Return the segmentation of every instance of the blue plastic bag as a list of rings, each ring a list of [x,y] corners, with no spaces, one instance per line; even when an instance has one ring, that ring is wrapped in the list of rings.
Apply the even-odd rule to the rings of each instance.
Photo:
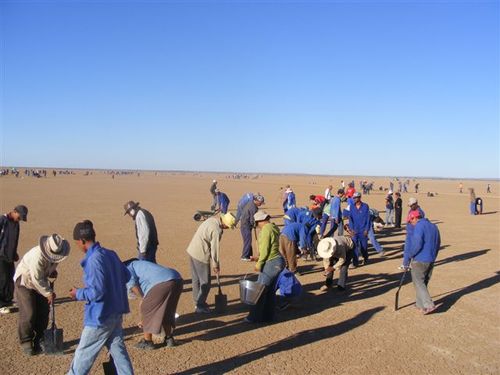
[[[302,292],[302,287],[299,281],[292,272],[285,268],[280,274],[277,281],[275,289],[280,291],[280,295],[284,297],[295,297],[299,296]]]

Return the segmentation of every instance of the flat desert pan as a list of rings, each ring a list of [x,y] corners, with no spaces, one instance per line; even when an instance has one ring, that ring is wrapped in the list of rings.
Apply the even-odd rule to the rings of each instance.
[[[222,241],[221,285],[228,302],[225,315],[194,315],[188,257],[185,250],[199,223],[192,219],[196,210],[210,210],[211,198],[209,191],[212,178],[217,178],[219,188],[231,198],[230,210],[235,210],[239,198],[246,192],[259,192],[267,198],[265,207],[278,225],[282,223],[280,189],[289,183],[296,193],[298,206],[308,205],[309,194],[322,194],[329,183],[338,188],[341,177],[268,175],[245,179],[227,178],[222,174],[170,173],[132,175],[112,177],[96,170],[87,177],[80,171],[75,175],[40,178],[17,178],[10,176],[0,178],[1,208],[3,213],[22,203],[29,207],[28,223],[21,223],[20,256],[36,245],[40,236],[56,232],[71,240],[74,224],[84,219],[93,220],[99,242],[104,246],[117,251],[123,260],[135,256],[135,235],[133,221],[123,214],[123,204],[130,200],[138,201],[154,215],[159,233],[158,262],[178,270],[186,281],[178,308],[177,347],[143,352],[132,347],[142,334],[136,327],[139,317],[137,300],[130,300],[132,312],[123,318],[127,347],[137,374],[198,374],[202,373],[273,374],[453,374],[500,374],[500,334],[499,239],[500,217],[499,182],[491,182],[492,194],[486,194],[487,181],[464,180],[464,194],[458,192],[459,180],[419,179],[420,193],[414,195],[414,181],[403,195],[404,204],[403,219],[407,213],[406,200],[415,195],[428,217],[439,226],[443,244],[430,285],[430,291],[435,302],[442,304],[436,313],[423,317],[413,306],[415,295],[409,276],[400,293],[398,311],[393,311],[394,297],[401,275],[403,231],[386,231],[376,235],[386,251],[387,259],[380,259],[372,250],[369,264],[350,271],[347,292],[319,292],[323,280],[321,262],[298,261],[305,293],[300,303],[278,313],[277,323],[269,325],[249,325],[242,322],[248,308],[239,302],[239,278],[253,273],[254,263],[241,262],[241,238],[238,229],[225,231]],[[62,374],[68,369],[82,329],[83,303],[70,301],[67,297],[71,286],[82,286],[82,272],[79,262],[84,255],[74,246],[70,255],[59,267],[59,278],[56,282],[58,326],[64,329],[65,356],[23,357],[17,338],[17,313],[0,316],[0,374]],[[384,193],[377,188],[389,185],[389,178],[367,178],[377,189],[362,199],[372,207],[384,211]],[[484,198],[484,215],[469,215],[467,187],[475,187],[477,196]],[[107,354],[103,350],[92,372],[100,373]],[[213,304],[217,290],[215,280],[208,301]],[[362,177],[353,177],[357,186]],[[344,181],[352,180],[350,176],[343,176]],[[439,193],[431,198],[427,192]]]

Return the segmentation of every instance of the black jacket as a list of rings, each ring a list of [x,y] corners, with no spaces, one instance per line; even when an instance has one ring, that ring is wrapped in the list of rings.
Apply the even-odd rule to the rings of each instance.
[[[14,262],[17,254],[18,241],[19,237],[19,223],[9,219],[7,214],[0,216],[0,259],[9,262]]]

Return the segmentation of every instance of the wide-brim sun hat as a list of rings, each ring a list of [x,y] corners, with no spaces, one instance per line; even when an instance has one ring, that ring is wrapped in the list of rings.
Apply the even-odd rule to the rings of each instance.
[[[321,240],[320,241],[317,246],[317,251],[319,256],[324,259],[329,259],[333,254],[337,245],[337,244],[334,238],[328,237]]]
[[[124,216],[128,214],[132,209],[137,209],[135,208],[139,207],[139,202],[129,201],[124,205],[124,209],[125,211]]]
[[[53,234],[50,236],[44,236],[40,237],[39,244],[41,250],[43,255],[49,262],[54,263],[58,263],[62,261],[68,257],[70,250],[70,243],[58,234]]]
[[[227,213],[225,214],[221,214],[221,220],[224,225],[229,228],[234,229],[234,228],[236,224],[236,218],[231,213]]]

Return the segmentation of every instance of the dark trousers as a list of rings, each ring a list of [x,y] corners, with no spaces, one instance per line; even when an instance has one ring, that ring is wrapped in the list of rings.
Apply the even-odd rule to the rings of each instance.
[[[354,250],[349,250],[346,254],[346,259],[344,264],[340,268],[339,273],[339,277],[337,283],[338,286],[345,288],[347,283],[349,265],[353,259]],[[329,287],[333,286],[333,281],[334,271],[330,271],[325,277],[325,285]],[[328,260],[323,262],[325,267],[332,267],[338,260],[338,258],[333,258],[333,257]]]
[[[251,322],[270,322],[274,320],[276,297],[276,283],[279,275],[285,267],[285,260],[281,256],[265,262],[259,274],[257,282],[264,284],[265,288],[256,305],[250,306],[250,311],[247,317]]]
[[[14,294],[14,284],[13,279],[15,271],[15,267],[14,262],[10,262],[0,259],[0,308],[3,307],[12,305],[12,302]]]
[[[46,298],[35,291],[20,285],[21,277],[19,277],[16,282],[16,297],[19,309],[18,333],[21,344],[33,342],[37,343],[43,339],[44,331],[47,328],[49,320],[49,306],[47,298]]]
[[[243,245],[242,258],[249,258],[253,255],[252,246],[252,227],[242,226],[241,227],[240,229],[243,240]]]
[[[397,228],[401,228],[402,212],[402,208],[396,208],[395,211],[395,227]]]

